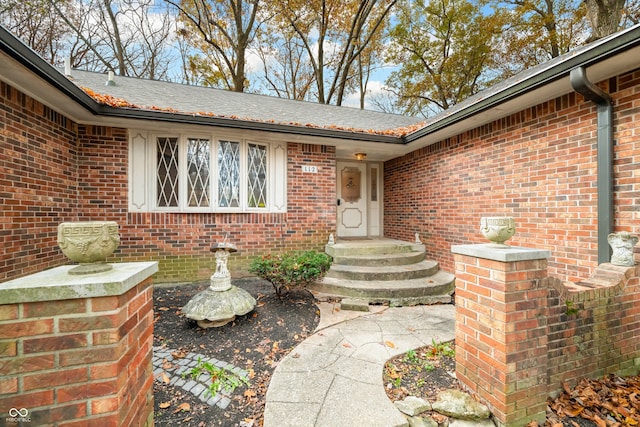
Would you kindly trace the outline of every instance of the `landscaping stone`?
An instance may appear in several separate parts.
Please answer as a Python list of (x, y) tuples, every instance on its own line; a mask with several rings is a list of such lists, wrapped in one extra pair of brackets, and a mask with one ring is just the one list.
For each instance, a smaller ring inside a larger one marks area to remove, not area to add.
[(358, 311), (369, 312), (369, 306), (368, 301), (360, 299), (345, 298), (341, 302), (340, 306), (342, 310)]
[(431, 405), (423, 399), (415, 396), (408, 396), (403, 400), (394, 402), (395, 406), (403, 413), (410, 416), (414, 416), (421, 413), (431, 409)]
[(406, 418), (409, 423), (409, 427), (438, 427), (438, 423), (435, 421), (430, 417), (423, 417), (413, 416), (411, 417), (407, 416)]
[(432, 404), (432, 409), (440, 413), (457, 419), (466, 420), (480, 420), (487, 419), (491, 416), (489, 409), (484, 405), (476, 401), (467, 393), (457, 390), (446, 390), (439, 393), (437, 401)]
[(490, 419), (476, 420), (469, 420), (451, 419), (449, 422), (449, 427), (495, 427), (495, 424)]

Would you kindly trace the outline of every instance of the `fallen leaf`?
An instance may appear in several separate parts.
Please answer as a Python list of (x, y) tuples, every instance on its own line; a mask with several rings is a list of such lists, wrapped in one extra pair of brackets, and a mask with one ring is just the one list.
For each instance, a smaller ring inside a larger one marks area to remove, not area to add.
[(596, 424), (599, 427), (607, 427), (607, 423), (597, 415), (595, 415), (593, 420)]
[(167, 307), (159, 307), (158, 310), (162, 311), (166, 311), (171, 310)]
[(577, 406), (570, 406), (572, 407), (564, 408), (564, 412), (567, 416), (571, 417), (575, 417), (579, 415), (584, 409), (583, 407)]
[(171, 383), (170, 382), (170, 378), (167, 374), (163, 372), (162, 375), (162, 381), (167, 384)]
[(244, 394), (245, 397), (250, 398), (255, 397), (257, 395), (256, 392), (250, 389), (249, 389), (245, 391)]
[(183, 359), (186, 357), (186, 353), (184, 351), (178, 350), (171, 353), (171, 354), (174, 358), (179, 359)]
[(168, 370), (169, 370), (173, 369), (173, 364), (171, 362), (165, 361), (162, 366), (163, 369)]
[(164, 409), (168, 408), (171, 405), (169, 401), (165, 402), (163, 402), (159, 404), (159, 408)]
[(351, 348), (351, 345), (348, 343), (343, 343), (342, 346), (346, 348)]
[(395, 346), (393, 342), (389, 341), (385, 341), (385, 345), (390, 348), (395, 348)]
[(190, 404), (186, 402), (180, 404), (177, 408), (173, 413), (177, 413), (181, 411), (188, 412), (191, 410)]

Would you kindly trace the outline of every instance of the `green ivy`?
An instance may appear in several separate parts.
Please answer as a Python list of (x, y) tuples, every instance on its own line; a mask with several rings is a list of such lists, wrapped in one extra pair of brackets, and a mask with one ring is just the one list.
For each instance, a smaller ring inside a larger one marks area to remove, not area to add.
[(266, 255), (256, 259), (251, 263), (249, 270), (252, 273), (270, 282), (274, 288), (277, 295), (280, 296), (284, 290), (290, 290), (293, 288), (302, 288), (322, 277), (331, 266), (332, 258), (327, 254), (314, 251), (307, 251), (305, 252), (291, 252), (280, 254)]

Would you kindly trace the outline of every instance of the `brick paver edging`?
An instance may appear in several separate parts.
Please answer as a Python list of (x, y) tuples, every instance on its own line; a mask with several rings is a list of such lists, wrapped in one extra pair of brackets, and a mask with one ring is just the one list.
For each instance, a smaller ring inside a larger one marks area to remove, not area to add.
[(188, 374), (190, 370), (198, 364), (198, 359), (202, 362), (207, 362), (219, 368), (224, 369), (244, 379), (248, 379), (248, 372), (223, 361), (212, 358), (199, 353), (190, 352), (186, 354), (184, 358), (177, 358), (172, 355), (177, 350), (162, 348), (164, 347), (154, 346), (152, 359), (154, 371), (154, 377), (157, 382), (166, 382), (167, 377), (169, 380), (169, 385), (179, 387), (195, 396), (203, 402), (211, 406), (215, 405), (222, 409), (226, 408), (230, 402), (228, 391), (223, 387), (213, 396), (209, 391), (209, 384), (211, 377), (208, 373), (204, 372), (195, 379), (191, 378)]

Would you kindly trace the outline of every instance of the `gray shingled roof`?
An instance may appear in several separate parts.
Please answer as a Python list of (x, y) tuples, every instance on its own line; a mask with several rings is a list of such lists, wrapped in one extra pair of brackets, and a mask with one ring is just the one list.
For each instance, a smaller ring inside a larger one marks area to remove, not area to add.
[(72, 70), (70, 79), (82, 88), (87, 88), (101, 95), (108, 95), (125, 100), (144, 109), (153, 107), (185, 113), (209, 113), (218, 117), (230, 117), (245, 120), (283, 124), (308, 125), (321, 128), (329, 128), (383, 131), (415, 125), (422, 120), (417, 118), (345, 107), (298, 101), (268, 96), (233, 92), (219, 89), (119, 76), (114, 76), (115, 86), (106, 85), (107, 75), (99, 73), (76, 70)]

